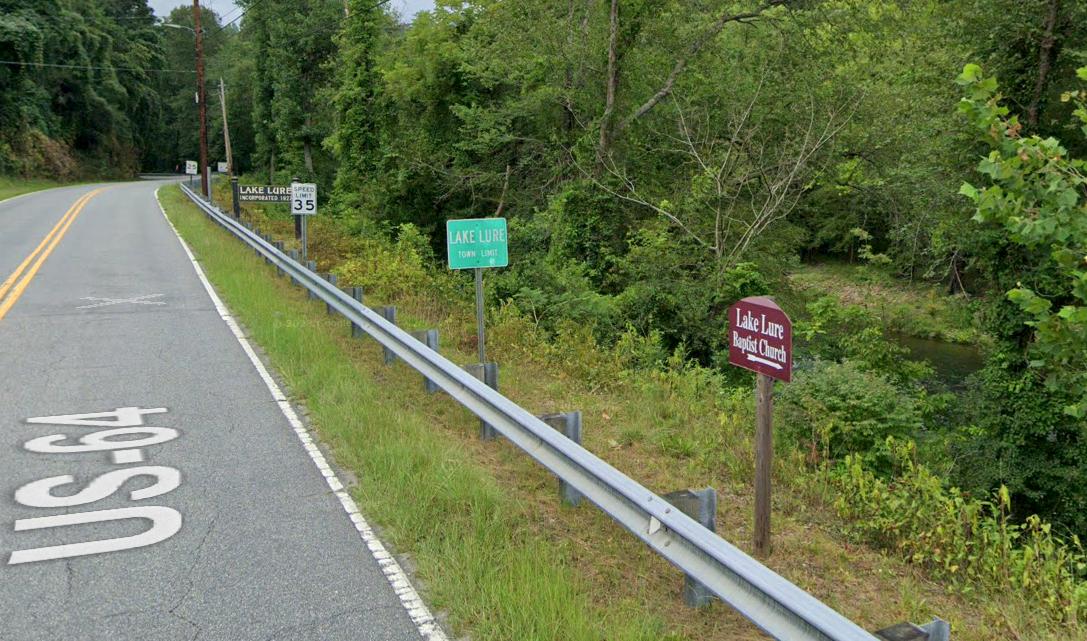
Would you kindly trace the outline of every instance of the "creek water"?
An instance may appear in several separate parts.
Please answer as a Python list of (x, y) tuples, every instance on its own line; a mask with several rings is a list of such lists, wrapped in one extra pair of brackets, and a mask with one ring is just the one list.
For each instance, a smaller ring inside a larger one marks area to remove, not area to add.
[(911, 359), (927, 361), (934, 367), (936, 379), (955, 391), (962, 389), (968, 376), (981, 369), (984, 364), (984, 356), (977, 346), (951, 343), (933, 339), (921, 338), (898, 333), (889, 333), (888, 338), (894, 342), (909, 349)]

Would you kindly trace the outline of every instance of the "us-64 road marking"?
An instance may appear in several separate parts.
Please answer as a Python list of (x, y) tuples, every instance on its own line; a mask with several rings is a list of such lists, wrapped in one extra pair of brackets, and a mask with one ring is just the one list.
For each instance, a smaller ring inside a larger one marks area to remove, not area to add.
[[(170, 442), (181, 435), (175, 428), (144, 426), (144, 415), (167, 413), (167, 408), (124, 407), (105, 412), (27, 418), (27, 424), (105, 428), (80, 436), (59, 433), (32, 438), (24, 443), (24, 449), (33, 453), (67, 455), (109, 452), (113, 465), (131, 465), (144, 461), (143, 448)], [(106, 553), (145, 547), (169, 539), (182, 528), (182, 515), (170, 507), (140, 505), (132, 507), (59, 514), (15, 520), (13, 530), (20, 532), (86, 524), (143, 519), (151, 522), (150, 528), (136, 535), (17, 550), (11, 553), (7, 565), (14, 565)], [(74, 494), (55, 495), (53, 491), (76, 483), (72, 475), (53, 476), (24, 484), (15, 491), (14, 500), (22, 506), (40, 509), (63, 509), (91, 504), (117, 494), (128, 481), (142, 477), (153, 478), (152, 485), (129, 492), (130, 501), (137, 502), (167, 494), (180, 487), (181, 475), (177, 469), (161, 465), (145, 465), (109, 471), (99, 475)], [(65, 443), (74, 438), (76, 443)]]

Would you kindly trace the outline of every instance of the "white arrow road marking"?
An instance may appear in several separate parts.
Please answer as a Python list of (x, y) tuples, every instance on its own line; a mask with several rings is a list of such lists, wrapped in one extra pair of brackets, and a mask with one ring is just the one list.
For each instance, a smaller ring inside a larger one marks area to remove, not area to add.
[(96, 297), (84, 297), (80, 300), (95, 301), (95, 303), (78, 307), (76, 309), (91, 309), (122, 304), (153, 305), (165, 305), (165, 302), (149, 300), (156, 298), (160, 298), (164, 294), (155, 294), (125, 299), (100, 298)]
[(783, 370), (782, 366), (776, 363), (751, 354), (745, 354), (746, 358), (750, 361), (761, 363), (779, 370)]

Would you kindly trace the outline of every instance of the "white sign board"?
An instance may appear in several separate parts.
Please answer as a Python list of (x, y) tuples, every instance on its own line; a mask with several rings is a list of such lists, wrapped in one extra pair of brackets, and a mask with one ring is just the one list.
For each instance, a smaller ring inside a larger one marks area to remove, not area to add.
[(196, 161), (186, 160), (186, 169), (185, 173), (188, 175), (198, 175), (198, 164)]
[(219, 174), (224, 174), (228, 173), (228, 162), (218, 162), (217, 170)]
[(291, 211), (292, 215), (315, 215), (317, 212), (317, 188), (316, 184), (292, 183), (291, 188)]

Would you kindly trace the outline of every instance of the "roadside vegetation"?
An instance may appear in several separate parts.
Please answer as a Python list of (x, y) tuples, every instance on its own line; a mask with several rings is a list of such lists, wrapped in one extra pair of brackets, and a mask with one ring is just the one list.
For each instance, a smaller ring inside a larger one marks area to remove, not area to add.
[[(985, 639), (995, 631), (1037, 639), (1064, 639), (1083, 634), (1082, 550), (1038, 520), (1022, 530), (1008, 515), (1006, 497), (971, 497), (951, 488), (930, 470), (908, 439), (938, 421), (947, 399), (930, 397), (918, 385), (915, 397), (903, 393), (897, 381), (917, 381), (926, 368), (904, 359), (884, 339), (878, 322), (858, 308), (849, 308), (857, 341), (844, 343), (812, 329), (843, 308), (813, 305), (806, 350), (823, 355), (818, 365), (779, 390), (774, 552), (767, 564), (871, 630), (901, 619), (925, 622), (935, 615), (953, 621), (956, 637)], [(751, 383), (698, 365), (661, 347), (660, 339), (629, 332), (612, 347), (600, 345), (587, 328), (569, 324), (553, 335), (511, 303), (489, 310), (488, 350), (500, 364), (503, 393), (538, 414), (582, 409), (587, 448), (657, 492), (714, 486), (719, 494), (718, 533), (750, 553), (753, 466)], [(592, 509), (561, 509), (554, 480), (506, 445), (479, 444), (476, 423), (443, 399), (424, 396), (420, 379), (405, 367), (383, 368), (376, 349), (369, 365), (386, 384), (389, 401), (424, 412), (435, 428), (449, 416), (456, 426), (446, 433), (471, 450), (475, 464), (531, 505), (526, 526), (573, 556), (563, 559), (598, 597), (641, 604), (681, 639), (758, 639), (723, 606), (693, 614), (679, 603), (679, 575)], [(364, 286), (369, 306), (396, 304), (400, 324), (409, 329), (439, 328), (444, 354), (457, 362), (472, 362), (475, 346), (471, 280), (432, 266), (426, 241), (408, 226), (396, 241), (346, 233), (339, 222), (316, 218), (311, 229), (311, 251), (320, 271), (337, 273), (341, 286)], [(292, 221), (272, 207), (246, 207), (245, 219), (294, 247)], [(889, 380), (877, 372), (895, 360), (899, 378)], [(347, 335), (341, 320), (334, 320), (330, 331)], [(885, 355), (867, 362), (861, 355)]]
[(49, 180), (41, 179), (25, 180), (27, 179), (7, 178), (0, 175), (0, 201), (24, 194), (56, 187), (63, 186), (65, 183)]

